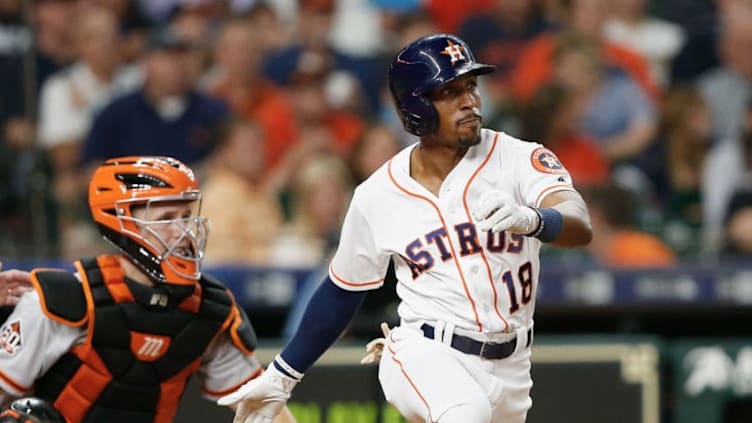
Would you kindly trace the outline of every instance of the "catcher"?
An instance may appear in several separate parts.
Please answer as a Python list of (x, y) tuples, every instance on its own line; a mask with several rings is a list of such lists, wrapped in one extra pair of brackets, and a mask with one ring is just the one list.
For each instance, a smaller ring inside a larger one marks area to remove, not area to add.
[[(91, 213), (103, 237), (119, 249), (119, 254), (83, 259), (75, 263), (76, 273), (42, 269), (32, 271), (30, 277), (35, 290), (23, 295), (0, 331), (0, 404), (31, 394), (49, 402), (70, 422), (147, 423), (165, 423), (173, 420), (182, 394), (190, 376), (196, 375), (206, 398), (215, 400), (264, 372), (253, 355), (256, 339), (251, 324), (228, 290), (219, 282), (200, 271), (210, 224), (200, 213), (201, 194), (193, 171), (179, 161), (168, 157), (124, 157), (109, 160), (95, 170), (89, 189), (89, 202)], [(19, 279), (19, 272), (0, 272), (0, 284)], [(286, 407), (275, 420), (279, 423), (295, 422)]]

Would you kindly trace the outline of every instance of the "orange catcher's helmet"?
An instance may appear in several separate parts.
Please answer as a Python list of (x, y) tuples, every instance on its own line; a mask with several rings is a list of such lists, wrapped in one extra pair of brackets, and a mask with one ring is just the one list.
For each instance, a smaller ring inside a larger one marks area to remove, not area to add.
[[(201, 265), (209, 229), (208, 221), (200, 215), (201, 195), (195, 175), (190, 168), (178, 160), (167, 157), (122, 157), (108, 160), (96, 169), (89, 186), (89, 204), (93, 217), (103, 237), (117, 247), (155, 281), (178, 285), (193, 285), (201, 277)], [(160, 205), (177, 203), (191, 205), (191, 215), (172, 216), (168, 218), (150, 215), (149, 211)], [(167, 225), (178, 229), (179, 236), (166, 240), (158, 229)], [(134, 216), (134, 210), (140, 207), (145, 208), (145, 213)]]

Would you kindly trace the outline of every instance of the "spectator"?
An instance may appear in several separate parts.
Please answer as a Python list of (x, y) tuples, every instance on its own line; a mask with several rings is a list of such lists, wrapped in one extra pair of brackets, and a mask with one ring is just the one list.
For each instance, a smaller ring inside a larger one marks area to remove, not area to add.
[(33, 87), (38, 88), (48, 77), (72, 62), (75, 58), (75, 43), (73, 42), (74, 28), (71, 23), (74, 19), (76, 8), (76, 3), (69, 0), (41, 0), (34, 3), (34, 46), (36, 51), (35, 66), (36, 82)]
[[(332, 137), (328, 147), (342, 157), (348, 157), (353, 145), (363, 132), (366, 123), (355, 113), (359, 108), (357, 103), (350, 102), (351, 108), (343, 107), (345, 102), (337, 104), (332, 92), (327, 90), (331, 86), (332, 78), (336, 78), (341, 73), (330, 73), (331, 69), (325, 66), (325, 62), (312, 58), (310, 65), (307, 60), (301, 60), (299, 67), (296, 71), (289, 91), (296, 122), (298, 138), (305, 137), (303, 128), (319, 125), (326, 127), (331, 133)], [(352, 93), (347, 96), (358, 97), (355, 87), (351, 85), (349, 89)]]
[[(0, 129), (1, 131), (6, 120), (11, 117), (20, 118), (27, 113), (28, 101), (25, 90), (27, 78), (33, 77), (24, 65), (25, 56), (32, 50), (32, 31), (24, 22), (21, 0), (8, 0), (0, 2)], [(33, 81), (31, 85), (35, 85)]]
[(724, 233), (725, 237), (724, 250), (725, 253), (732, 256), (745, 257), (752, 255), (752, 192), (748, 191), (740, 191), (735, 194), (730, 202), (728, 212), (724, 224)]
[(355, 183), (358, 184), (362, 182), (398, 152), (402, 148), (398, 136), (388, 128), (382, 125), (372, 125), (366, 129), (363, 135), (355, 145), (349, 157), (351, 172), (354, 178)]
[(719, 63), (718, 41), (722, 26), (720, 17), (721, 11), (736, 0), (670, 0), (658, 2), (652, 2), (658, 13), (680, 24), (686, 30), (686, 40), (671, 64), (671, 83), (678, 83), (692, 81), (707, 71), (717, 67)]
[(92, 129), (83, 146), (81, 162), (87, 165), (105, 158), (127, 155), (172, 155), (188, 164), (195, 164), (207, 157), (214, 147), (217, 129), (228, 117), (228, 107), (221, 101), (209, 98), (193, 89), (190, 83), (186, 44), (177, 39), (171, 32), (160, 32), (151, 41), (151, 47), (144, 60), (145, 81), (142, 90), (119, 98), (112, 102), (95, 118)]
[(522, 51), (535, 37), (548, 30), (548, 26), (543, 19), (539, 3), (535, 0), (495, 0), (490, 11), (483, 11), (467, 18), (462, 24), (459, 30), (460, 37), (464, 39), (475, 53), (478, 61), (496, 66), (496, 70), (490, 77), (489, 89), (493, 96), (495, 103), (504, 104), (509, 102), (510, 77)]
[(320, 265), (328, 256), (337, 243), (342, 221), (352, 193), (353, 187), (350, 175), (345, 162), (337, 156), (326, 154), (318, 154), (303, 164), (292, 185), (292, 219), (276, 242), (273, 251), (270, 264), (274, 266), (301, 268), (310, 268)]
[(614, 0), (612, 4), (613, 14), (606, 23), (604, 28), (606, 39), (618, 44), (626, 46), (641, 54), (648, 61), (652, 78), (659, 86), (666, 86), (669, 81), (669, 65), (681, 48), (685, 36), (681, 27), (668, 21), (658, 18), (649, 16), (647, 12), (648, 0)]
[(33, 147), (35, 132), (33, 127), (25, 119), (10, 119), (0, 133), (0, 208), (0, 256), (21, 257), (36, 255), (47, 255), (51, 256), (56, 254), (57, 229), (52, 198), (49, 191), (51, 171), (49, 161), (45, 154), (36, 152)]
[(539, 142), (554, 152), (569, 172), (576, 186), (604, 183), (609, 176), (609, 162), (594, 141), (590, 140), (579, 131), (577, 123), (577, 107), (574, 96), (565, 88), (559, 85), (547, 84), (538, 89), (532, 99), (525, 105), (520, 114), (521, 138)]
[(136, 64), (147, 47), (150, 27), (147, 17), (144, 13), (142, 5), (138, 1), (128, 0), (78, 0), (79, 8), (98, 7), (104, 7), (111, 11), (116, 17), (118, 23), (116, 29), (119, 34), (119, 53), (123, 62), (129, 64)]
[(260, 69), (262, 57), (265, 48), (254, 43), (255, 31), (248, 20), (241, 18), (229, 20), (221, 30), (215, 49), (213, 67), (205, 78), (204, 84), (211, 95), (224, 99), (238, 116), (258, 122), (263, 129), (265, 140), (266, 161), (265, 165), (268, 170), (278, 165), (286, 153), (296, 140), (293, 111), (292, 106), (284, 91), (263, 76)]
[(655, 133), (656, 125), (656, 115), (653, 104), (627, 75), (608, 67), (602, 56), (598, 42), (592, 38), (576, 32), (563, 32), (557, 36), (553, 59), (555, 65), (554, 79), (572, 94), (579, 108), (579, 115), (576, 119), (578, 130), (597, 143), (605, 157), (614, 165), (625, 162), (635, 163), (649, 145)]
[[(555, 3), (556, 8), (562, 8), (556, 12), (561, 16), (561, 29), (572, 31), (593, 39), (601, 49), (601, 53), (605, 63), (609, 65), (622, 70), (634, 80), (649, 98), (655, 99), (659, 96), (655, 81), (651, 78), (646, 61), (637, 53), (628, 48), (603, 39), (603, 26), (606, 16), (606, 7), (607, 3), (602, 0), (563, 0)], [(545, 33), (534, 39), (531, 43), (521, 54), (512, 78), (513, 93), (518, 101), (523, 102), (528, 100), (539, 86), (550, 79), (553, 71), (553, 55), (556, 45), (556, 33)]]
[(749, 187), (752, 180), (752, 98), (748, 102), (744, 120), (742, 124), (741, 133), (738, 139), (715, 143), (710, 150), (703, 170), (702, 191), (704, 219), (704, 226), (703, 233), (704, 241), (711, 251), (717, 251), (722, 247), (723, 231), (724, 222), (729, 214), (729, 208), (735, 192)]
[(232, 18), (227, 14), (222, 2), (212, 0), (210, 1), (183, 1), (174, 7), (167, 28), (174, 33), (177, 38), (188, 46), (188, 52), (191, 80), (196, 81), (200, 80), (210, 67), (215, 47), (215, 41), (225, 26)]
[(77, 220), (88, 215), (85, 205), (85, 181), (80, 181), (77, 167), (82, 142), (90, 130), (93, 116), (116, 96), (137, 89), (141, 77), (135, 68), (121, 67), (120, 49), (116, 16), (108, 9), (94, 5), (79, 8), (73, 27), (74, 37), (78, 60), (70, 66), (52, 75), (43, 83), (39, 104), (39, 128), (38, 133), (40, 144), (49, 154), (53, 165), (54, 179), (54, 196), (61, 210), (61, 230), (65, 231), (71, 220)]
[(95, 5), (79, 11), (74, 25), (75, 39), (78, 60), (68, 68), (55, 74), (43, 84), (40, 101), (40, 113), (39, 136), (43, 146), (51, 150), (53, 156), (61, 167), (70, 167), (75, 161), (78, 146), (90, 129), (92, 115), (108, 103), (113, 96), (136, 88), (139, 78), (132, 68), (126, 69), (120, 67), (119, 49), (116, 16), (106, 9)]
[(291, 42), (292, 32), (293, 26), (284, 24), (274, 7), (269, 3), (265, 1), (256, 1), (253, 5), (247, 12), (247, 16), (252, 26), (255, 28), (256, 38), (266, 51), (272, 51), (280, 49)]
[(235, 120), (230, 126), (226, 139), (219, 145), (206, 164), (202, 206), (203, 214), (210, 220), (212, 229), (211, 241), (207, 246), (207, 263), (224, 265), (229, 264), (264, 266), (268, 264), (271, 247), (281, 228), (283, 217), (277, 194), (264, 185), (264, 138), (262, 130), (259, 125), (247, 120)]
[[(302, 63), (310, 63), (314, 61), (323, 61), (321, 67), (329, 70), (346, 71), (356, 76), (366, 101), (366, 110), (370, 112), (378, 107), (379, 91), (384, 81), (384, 74), (378, 71), (382, 65), (381, 51), (375, 50), (361, 51), (357, 53), (347, 49), (358, 49), (355, 45), (346, 45), (346, 36), (337, 35), (338, 46), (334, 44), (333, 27), (335, 17), (338, 12), (335, 0), (300, 0), (296, 28), (292, 42), (287, 46), (279, 50), (270, 52), (267, 56), (264, 65), (264, 73), (270, 79), (281, 85), (291, 84)], [(345, 14), (360, 6), (366, 7), (359, 2), (348, 2), (342, 5)], [(337, 29), (345, 27), (350, 22), (344, 22)]]
[(748, 53), (752, 50), (752, 2), (745, 0), (728, 0), (728, 4), (721, 10), (722, 29), (718, 45), (721, 62), (720, 66), (707, 72), (700, 77), (697, 82), (704, 98), (711, 110), (714, 127), (714, 137), (721, 142), (732, 141), (739, 139), (739, 133), (742, 127), (741, 123), (747, 103), (752, 96), (752, 54)]
[(614, 184), (585, 187), (582, 191), (583, 196), (589, 207), (591, 221), (593, 229), (593, 239), (587, 249), (595, 260), (601, 264), (607, 266), (621, 268), (633, 268), (664, 267), (673, 265), (676, 261), (676, 255), (662, 240), (654, 235), (639, 229), (635, 224), (635, 218), (634, 199), (630, 192)]
[(662, 236), (671, 245), (673, 249), (683, 255), (697, 253), (701, 248), (700, 233), (703, 220), (703, 205), (701, 199), (701, 188), (706, 157), (712, 141), (712, 126), (708, 108), (697, 90), (692, 86), (677, 86), (669, 89), (666, 93), (662, 107), (660, 128), (655, 157), (652, 167), (663, 171), (655, 173), (654, 180), (657, 192), (663, 200), (664, 220)]

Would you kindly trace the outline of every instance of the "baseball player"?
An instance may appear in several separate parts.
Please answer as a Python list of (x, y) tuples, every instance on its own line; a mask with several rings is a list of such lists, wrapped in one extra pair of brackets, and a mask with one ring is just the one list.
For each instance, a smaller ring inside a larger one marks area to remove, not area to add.
[(569, 248), (588, 244), (592, 236), (586, 205), (573, 187), (570, 176), (553, 153), (536, 143), (520, 141), (504, 133), (482, 128), (477, 77), (494, 71), (492, 66), (477, 63), (465, 42), (450, 34), (436, 34), (418, 39), (401, 50), (389, 66), (389, 87), (405, 129), (421, 139), (397, 154), (357, 188), (343, 224), (340, 244), (331, 262), (328, 276), (310, 301), (295, 335), (261, 376), (219, 400), (219, 404), (238, 404), (235, 422), (268, 422), (280, 410), (305, 372), (334, 341), (351, 320), (368, 291), (381, 287), (390, 258), (394, 260), (401, 324), (388, 334), (380, 361), (379, 378), (385, 396), (409, 421), (450, 423), (523, 422), (531, 405), (530, 349), (533, 333), (533, 317), (540, 265), (539, 252), (542, 242)]
[[(189, 377), (195, 373), (207, 398), (216, 399), (258, 376), (263, 370), (254, 356), (255, 335), (246, 315), (235, 303), (229, 291), (217, 281), (200, 272), (209, 227), (206, 218), (199, 215), (201, 196), (193, 171), (181, 162), (168, 157), (124, 157), (109, 160), (95, 170), (89, 188), (89, 204), (92, 215), (103, 236), (120, 250), (118, 255), (103, 255), (75, 262), (76, 272), (36, 269), (30, 275), (35, 291), (24, 294), (0, 330), (0, 405), (30, 393), (52, 404), (69, 422), (164, 423), (172, 421)], [(0, 282), (17, 281), (19, 273), (0, 272)], [(275, 422), (295, 422), (289, 411), (277, 408), (282, 412)]]

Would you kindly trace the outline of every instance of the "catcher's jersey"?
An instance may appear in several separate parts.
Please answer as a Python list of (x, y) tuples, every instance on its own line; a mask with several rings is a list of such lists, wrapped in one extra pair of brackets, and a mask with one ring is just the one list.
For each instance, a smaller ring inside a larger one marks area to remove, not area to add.
[[(86, 325), (79, 327), (71, 327), (55, 321), (42, 312), (39, 297), (36, 291), (25, 293), (0, 330), (0, 388), (14, 396), (22, 396), (31, 392), (34, 382), (48, 371), (56, 361), (75, 345), (84, 343), (86, 339)], [(261, 370), (260, 365), (256, 358), (245, 354), (232, 344), (226, 331), (209, 345), (202, 356), (201, 364), (197, 374), (205, 397), (214, 400), (236, 388)]]
[(398, 313), (406, 321), (444, 321), (463, 329), (485, 333), (511, 331), (524, 326), (531, 326), (540, 267), (539, 260), (540, 241), (534, 238), (508, 233), (478, 232), (470, 210), (484, 192), (501, 189), (521, 204), (537, 207), (546, 195), (560, 190), (574, 190), (570, 175), (552, 152), (538, 144), (519, 140), (503, 133), (482, 129), (480, 144), (471, 147), (442, 183), (437, 197), (410, 176), (410, 154), (417, 144), (409, 146), (396, 155), (357, 188), (344, 221), (339, 247), (330, 265), (330, 278), (341, 288), (349, 290), (369, 290), (381, 287), (390, 257), (394, 258), (397, 280), (397, 293), (401, 300)]

